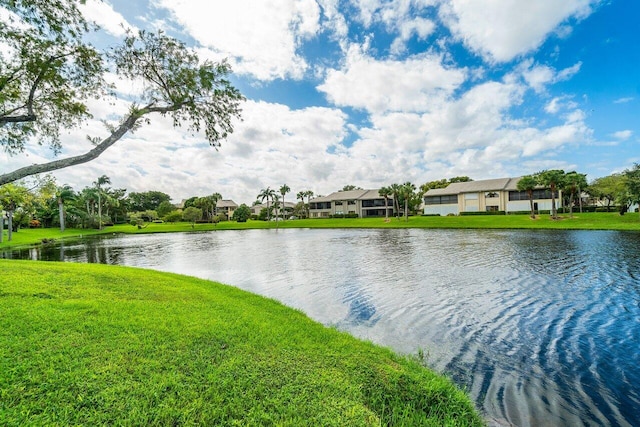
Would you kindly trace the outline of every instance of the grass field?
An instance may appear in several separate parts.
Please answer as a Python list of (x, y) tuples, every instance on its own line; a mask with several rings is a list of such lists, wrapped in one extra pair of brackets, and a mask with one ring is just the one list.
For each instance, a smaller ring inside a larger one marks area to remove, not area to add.
[(380, 425), (471, 426), (484, 424), (466, 395), (446, 379), (422, 367), (418, 362), (312, 321), (303, 314), (273, 301), (238, 289), (195, 278), (131, 268), (97, 265), (0, 260), (3, 277), (0, 293), (0, 425), (195, 425), (376, 426)]
[(194, 228), (188, 223), (152, 223), (141, 229), (127, 224), (107, 227), (103, 230), (67, 229), (64, 234), (55, 229), (23, 229), (13, 235), (12, 243), (7, 241), (6, 230), (3, 243), (0, 243), (0, 247), (20, 246), (40, 243), (44, 239), (61, 239), (99, 233), (123, 233), (130, 234), (245, 229), (306, 228), (403, 228), (466, 229), (580, 229), (603, 230), (629, 230), (640, 231), (640, 216), (636, 213), (621, 216), (617, 213), (576, 213), (571, 219), (568, 214), (561, 214), (560, 220), (551, 220), (548, 215), (540, 216), (533, 220), (527, 215), (491, 215), (469, 216), (431, 216), (427, 217), (419, 216), (409, 217), (406, 223), (403, 219), (392, 218), (387, 222), (382, 218), (324, 219), (291, 220), (278, 222), (250, 221), (243, 223), (228, 221), (217, 224), (196, 224)]

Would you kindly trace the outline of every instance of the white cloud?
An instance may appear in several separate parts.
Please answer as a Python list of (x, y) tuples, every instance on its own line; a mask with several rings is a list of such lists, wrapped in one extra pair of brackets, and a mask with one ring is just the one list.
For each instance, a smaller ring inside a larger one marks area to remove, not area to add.
[(621, 130), (623, 131), (618, 131), (612, 134), (612, 137), (616, 139), (621, 141), (628, 140), (633, 135), (633, 131), (629, 130)]
[(613, 101), (616, 104), (627, 103), (632, 101), (636, 98), (630, 97), (623, 97), (625, 98), (620, 98)]
[(276, 0), (267, 2), (246, 0), (238, 0), (231, 2), (219, 2), (214, 5), (206, 0), (156, 0), (159, 5), (169, 10), (177, 22), (204, 47), (214, 50), (233, 59), (235, 72), (250, 74), (261, 80), (269, 80), (289, 77), (300, 80), (308, 67), (307, 62), (297, 51), (303, 41), (315, 36), (320, 29), (320, 8), (314, 0)]
[(135, 30), (135, 27), (128, 23), (126, 19), (119, 13), (114, 10), (111, 4), (107, 1), (89, 0), (84, 5), (80, 4), (79, 7), (85, 17), (89, 20), (95, 22), (104, 30), (110, 34), (117, 37), (121, 37), (125, 35), (127, 29)]
[(414, 35), (420, 40), (424, 40), (435, 31), (436, 26), (433, 21), (422, 18), (414, 18), (416, 19), (404, 21), (400, 25), (400, 36), (395, 39), (391, 46), (390, 50), (392, 54), (398, 54), (403, 53), (406, 49), (406, 42)]
[(325, 93), (331, 102), (339, 106), (349, 106), (374, 112), (391, 111), (426, 111), (436, 108), (462, 84), (466, 77), (466, 70), (444, 67), (441, 56), (426, 54), (411, 57), (404, 61), (377, 60), (367, 55), (361, 47), (353, 45), (349, 49), (344, 67), (339, 70), (328, 70), (325, 81), (316, 89)]
[(559, 28), (560, 24), (571, 18), (584, 18), (591, 13), (591, 6), (601, 0), (541, 0), (533, 1), (511, 0), (444, 0), (440, 8), (440, 15), (457, 39), (461, 40), (468, 48), (482, 56), (488, 61), (505, 62), (532, 51), (541, 45), (549, 35)]
[(572, 77), (580, 70), (582, 63), (579, 62), (570, 67), (557, 71), (553, 68), (545, 65), (534, 64), (532, 60), (527, 60), (520, 63), (515, 71), (522, 74), (522, 76), (526, 83), (536, 92), (540, 93), (545, 91), (547, 86), (551, 84), (570, 79)]

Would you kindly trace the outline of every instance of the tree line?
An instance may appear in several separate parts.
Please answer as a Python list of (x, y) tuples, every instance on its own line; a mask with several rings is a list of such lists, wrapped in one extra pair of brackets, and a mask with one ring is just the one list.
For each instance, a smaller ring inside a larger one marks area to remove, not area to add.
[[(229, 218), (216, 213), (217, 202), (223, 198), (218, 192), (204, 196), (195, 196), (186, 200), (182, 209), (171, 203), (171, 196), (160, 191), (132, 192), (128, 194), (126, 189), (110, 187), (111, 179), (105, 175), (99, 177), (90, 185), (78, 191), (67, 185), (58, 185), (52, 175), (41, 177), (37, 176), (28, 180), (22, 180), (0, 186), (0, 211), (4, 211), (4, 215), (0, 215), (0, 231), (6, 223), (9, 241), (13, 233), (24, 227), (59, 227), (62, 232), (66, 227), (77, 228), (102, 228), (108, 225), (128, 222), (135, 226), (144, 227), (147, 223), (155, 221), (165, 221), (170, 222), (187, 221), (193, 224), (199, 221), (216, 223)], [(246, 221), (250, 215), (245, 215), (249, 208), (243, 205), (247, 210), (241, 210), (232, 220)]]

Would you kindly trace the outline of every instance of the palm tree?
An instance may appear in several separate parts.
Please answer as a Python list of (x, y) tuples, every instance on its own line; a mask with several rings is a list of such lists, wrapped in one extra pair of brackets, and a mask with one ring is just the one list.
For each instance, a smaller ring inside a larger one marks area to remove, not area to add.
[(309, 218), (310, 214), (310, 198), (314, 196), (314, 192), (312, 190), (308, 190), (304, 192), (306, 197), (307, 197), (307, 218)]
[[(296, 198), (300, 200), (303, 205), (304, 205), (304, 200), (306, 196), (306, 192), (302, 191), (301, 191), (297, 193)], [(305, 211), (306, 213), (306, 208)]]
[(217, 204), (221, 199), (222, 201), (222, 196), (220, 193), (216, 192), (209, 196), (213, 206), (212, 211), (212, 217), (217, 214)]
[(393, 184), (389, 187), (392, 193), (393, 197), (394, 205), (394, 209), (396, 213), (396, 217), (398, 217), (400, 210), (399, 201), (399, 197), (398, 197), (402, 192), (402, 186), (399, 184)]
[(401, 187), (401, 193), (404, 199), (404, 210), (405, 222), (408, 222), (408, 203), (409, 199), (413, 196), (415, 189), (416, 191), (416, 187), (413, 183), (409, 182), (405, 182)]
[(270, 216), (269, 201), (270, 197), (272, 199), (275, 195), (275, 191), (269, 187), (265, 189), (261, 190), (257, 198), (264, 202), (266, 199), (267, 205), (267, 218), (269, 222), (270, 220)]
[(557, 219), (557, 210), (555, 198), (557, 189), (562, 187), (564, 182), (565, 174), (564, 170), (546, 170), (538, 173), (539, 180), (541, 184), (550, 188), (552, 198), (552, 202), (551, 215), (552, 219)]
[(388, 211), (388, 200), (389, 196), (393, 193), (390, 187), (383, 187), (379, 190), (378, 194), (384, 197), (385, 203), (385, 222), (389, 222)]
[(55, 195), (58, 206), (59, 219), (60, 225), (60, 231), (63, 232), (65, 231), (65, 201), (73, 199), (75, 197), (75, 193), (70, 186), (65, 184), (65, 185), (56, 188), (56, 192)]
[(283, 219), (284, 221), (286, 214), (285, 195), (286, 194), (291, 191), (290, 187), (288, 185), (284, 184), (280, 187), (279, 191), (282, 196), (282, 203)]
[(573, 171), (566, 174), (565, 177), (563, 190), (569, 194), (569, 207), (570, 217), (573, 217), (573, 212), (574, 196), (577, 194), (580, 200), (580, 206), (582, 206), (581, 201), (582, 200), (581, 193), (581, 189), (587, 187), (586, 174), (581, 174)]
[(520, 191), (526, 191), (528, 195), (530, 203), (530, 208), (531, 212), (530, 217), (535, 220), (535, 215), (533, 197), (533, 193), (535, 189), (538, 184), (538, 180), (535, 176), (531, 175), (527, 175), (522, 177), (517, 184), (517, 189)]
[(96, 190), (98, 201), (98, 209), (99, 229), (102, 230), (102, 196), (105, 195), (101, 185), (110, 184), (112, 183), (109, 177), (105, 175), (103, 175), (96, 180), (98, 181), (93, 182), (94, 186)]

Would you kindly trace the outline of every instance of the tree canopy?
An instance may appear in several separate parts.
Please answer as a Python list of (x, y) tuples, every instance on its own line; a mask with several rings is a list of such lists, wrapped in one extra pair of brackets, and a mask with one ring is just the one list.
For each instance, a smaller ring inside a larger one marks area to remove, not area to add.
[(1, 2), (9, 17), (0, 24), (0, 38), (7, 44), (0, 69), (0, 146), (10, 154), (20, 153), (34, 137), (41, 144), (47, 143), (56, 155), (61, 151), (60, 131), (83, 123), (90, 115), (87, 99), (105, 97), (109, 88), (104, 79), (107, 69), (113, 70), (119, 77), (142, 82), (144, 89), (139, 99), (131, 103), (128, 112), (115, 124), (108, 124), (106, 135), (88, 137), (95, 147), (84, 154), (25, 167), (0, 175), (0, 185), (35, 174), (59, 169), (93, 160), (128, 133), (135, 131), (142, 123), (149, 123), (149, 115), (155, 113), (172, 118), (175, 127), (186, 123), (189, 131), (202, 133), (214, 148), (233, 131), (233, 119), (240, 116), (240, 103), (245, 99), (227, 78), (232, 68), (224, 61), (219, 63), (201, 62), (196, 54), (183, 43), (160, 32), (129, 32), (121, 45), (103, 54), (83, 41), (83, 35), (92, 29), (78, 9), (81, 0), (14, 0)]

